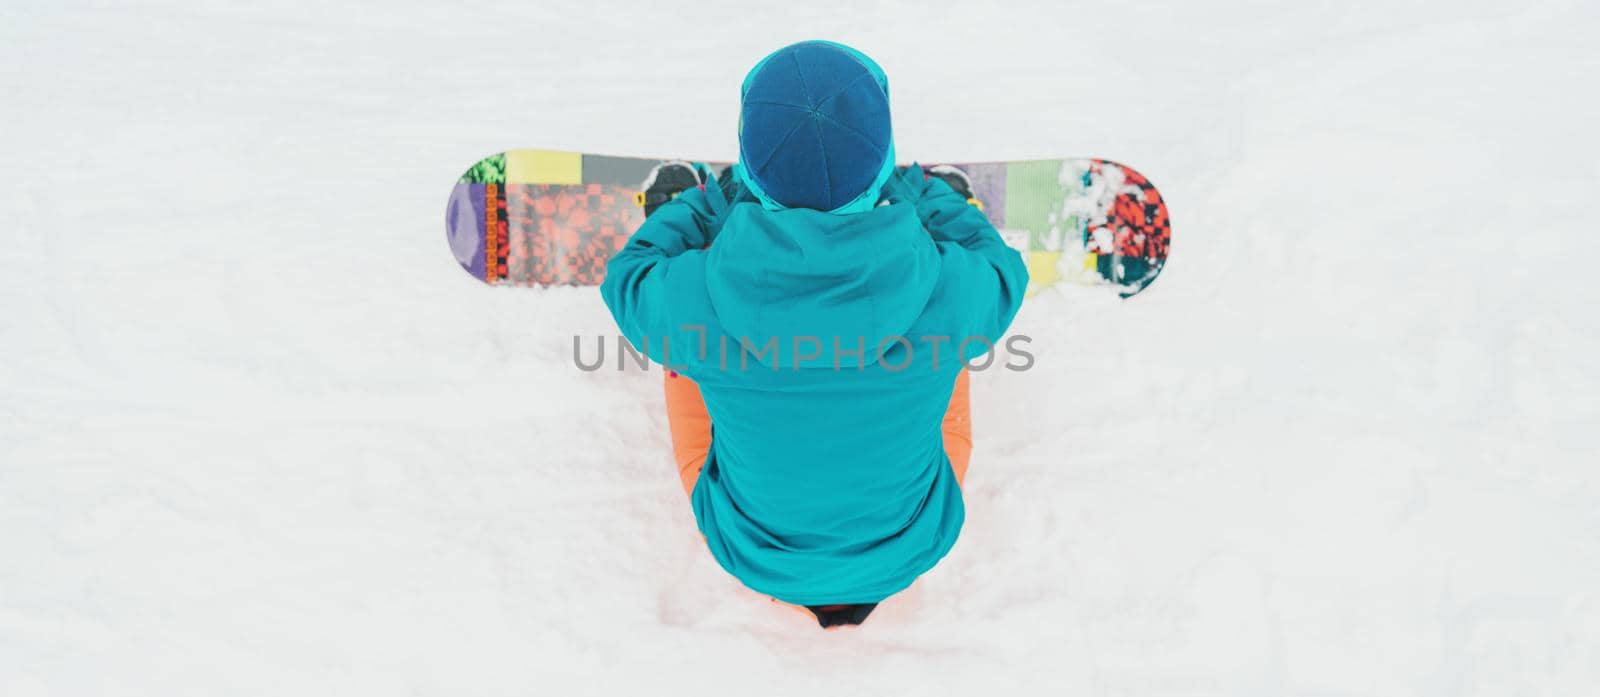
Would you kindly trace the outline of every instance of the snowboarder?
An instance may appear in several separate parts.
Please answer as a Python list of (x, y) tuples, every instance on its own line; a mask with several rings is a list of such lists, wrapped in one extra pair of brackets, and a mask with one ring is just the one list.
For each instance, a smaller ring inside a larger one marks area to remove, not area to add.
[(886, 75), (869, 57), (840, 43), (808, 41), (781, 48), (755, 65), (742, 85), (738, 164), (719, 178), (697, 166), (687, 181), (697, 183), (674, 196), (652, 190), (651, 215), (609, 263), (601, 292), (625, 338), (668, 370), (665, 393), (675, 459), (709, 550), (723, 568), (754, 590), (812, 610), (822, 627), (860, 623), (878, 602), (910, 585), (951, 550), (965, 518), (960, 488), (972, 446), (965, 360), (981, 355), (1000, 340), (1022, 302), (1028, 279), (1026, 266), (964, 192), (914, 166), (896, 169)]

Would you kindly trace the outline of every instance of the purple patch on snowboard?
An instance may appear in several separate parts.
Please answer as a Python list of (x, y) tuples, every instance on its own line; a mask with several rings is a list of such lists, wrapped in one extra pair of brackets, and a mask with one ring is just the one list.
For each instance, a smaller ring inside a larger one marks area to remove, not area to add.
[(983, 205), (983, 209), (992, 224), (997, 228), (1004, 229), (1004, 223), (1007, 163), (985, 163), (955, 165), (966, 173), (971, 180), (974, 194)]
[(481, 281), (486, 277), (485, 248), (486, 215), (485, 206), (485, 185), (476, 183), (457, 183), (453, 189), (447, 210), (447, 236), (453, 254), (461, 267)]

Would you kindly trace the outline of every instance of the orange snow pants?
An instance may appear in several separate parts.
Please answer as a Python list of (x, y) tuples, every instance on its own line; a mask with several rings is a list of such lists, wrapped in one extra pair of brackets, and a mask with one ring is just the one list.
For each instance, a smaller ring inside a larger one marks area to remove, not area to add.
[[(712, 424), (697, 386), (690, 378), (667, 371), (665, 382), (665, 397), (674, 456), (684, 490), (691, 493), (707, 457), (712, 439)], [(942, 424), (944, 447), (959, 484), (963, 481), (973, 446), (970, 416), (970, 391), (968, 370), (963, 369), (958, 376)]]

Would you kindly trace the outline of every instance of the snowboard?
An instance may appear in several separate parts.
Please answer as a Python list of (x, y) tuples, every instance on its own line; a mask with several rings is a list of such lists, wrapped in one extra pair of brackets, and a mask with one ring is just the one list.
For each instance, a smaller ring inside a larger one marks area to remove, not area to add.
[[(486, 284), (535, 287), (600, 285), (607, 262), (645, 219), (647, 181), (666, 160), (531, 149), (500, 152), (478, 161), (456, 181), (446, 208), (446, 233), (454, 258), (466, 272)], [(1148, 287), (1159, 275), (1168, 257), (1171, 233), (1168, 211), (1160, 194), (1148, 179), (1130, 167), (1105, 159), (1083, 158), (1026, 161), (961, 163), (939, 167), (952, 167), (970, 183), (973, 204), (980, 207), (1008, 244), (1024, 255), (1031, 275), (1029, 296), (1062, 283), (1098, 287), (1127, 299)], [(710, 170), (720, 173), (727, 163), (709, 162)]]

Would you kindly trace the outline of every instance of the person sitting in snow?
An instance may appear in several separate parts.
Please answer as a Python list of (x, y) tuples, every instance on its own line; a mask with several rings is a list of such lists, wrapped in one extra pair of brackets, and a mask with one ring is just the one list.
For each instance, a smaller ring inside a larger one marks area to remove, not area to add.
[(886, 75), (868, 56), (841, 44), (809, 40), (774, 51), (751, 70), (742, 85), (738, 163), (717, 180), (702, 165), (656, 175), (687, 177), (691, 188), (646, 202), (648, 218), (608, 265), (601, 292), (621, 331), (635, 348), (667, 368), (666, 401), (675, 459), (705, 541), (717, 563), (751, 589), (812, 611), (823, 626), (860, 623), (878, 602), (907, 587), (952, 549), (965, 518), (960, 488), (972, 447), (966, 363), (1001, 339), (1022, 301), (1029, 275), (1020, 254), (1007, 246), (970, 196), (915, 165), (896, 169)]

